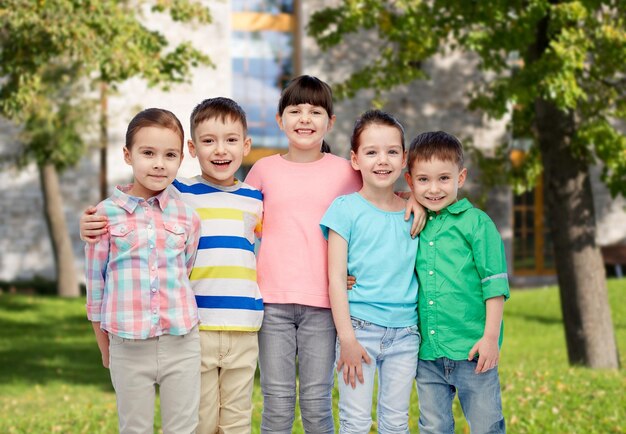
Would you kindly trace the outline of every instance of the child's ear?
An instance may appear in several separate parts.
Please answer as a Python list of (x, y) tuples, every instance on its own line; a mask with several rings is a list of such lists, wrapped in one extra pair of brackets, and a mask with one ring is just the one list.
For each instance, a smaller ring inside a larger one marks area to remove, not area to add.
[(357, 157), (354, 151), (350, 151), (350, 161), (353, 169), (356, 170), (360, 170), (357, 160)]
[(192, 139), (189, 139), (187, 143), (189, 152), (189, 153), (193, 159), (194, 158), (196, 157), (196, 150), (195, 145)]
[(413, 186), (411, 174), (408, 171), (404, 173), (405, 180), (411, 191), (413, 192)]
[(460, 188), (464, 185), (467, 175), (467, 168), (463, 168), (459, 174), (458, 181), (458, 188)]
[(126, 147), (124, 147), (123, 150), (124, 157), (124, 161), (129, 165), (132, 165), (131, 155), (130, 150)]
[(284, 130), (284, 128), (281, 114), (280, 113), (276, 113), (275, 118), (278, 125), (281, 130)]
[(327, 131), (331, 131), (333, 127), (336, 120), (336, 115), (333, 115), (329, 117), (329, 121)]
[(243, 148), (243, 155), (244, 157), (248, 155), (250, 152), (251, 151), (252, 139), (250, 136), (247, 136), (244, 141)]

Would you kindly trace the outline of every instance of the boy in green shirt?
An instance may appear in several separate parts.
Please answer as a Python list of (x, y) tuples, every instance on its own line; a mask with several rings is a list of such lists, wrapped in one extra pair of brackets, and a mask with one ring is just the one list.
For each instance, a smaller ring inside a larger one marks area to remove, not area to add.
[(411, 142), (406, 179), (416, 200), (428, 210), (428, 223), (421, 233), (416, 263), (419, 285), (418, 309), (422, 341), (419, 353), (419, 367), (416, 375), (420, 408), (419, 433), (454, 433), (452, 402), (457, 391), (462, 408), (472, 433), (505, 433), (497, 367), (502, 336), (502, 318), (504, 301), (509, 297), (507, 267), (502, 240), (492, 220), (483, 212), (473, 207), (467, 199), (457, 200), (457, 194), (467, 177), (467, 169), (463, 167), (463, 150), (458, 138), (441, 131), (420, 134)]

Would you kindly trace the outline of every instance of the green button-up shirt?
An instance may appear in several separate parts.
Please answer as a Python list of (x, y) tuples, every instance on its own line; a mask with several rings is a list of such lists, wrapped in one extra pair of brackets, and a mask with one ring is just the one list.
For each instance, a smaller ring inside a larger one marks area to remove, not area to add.
[[(485, 300), (499, 296), (509, 297), (507, 266), (502, 240), (495, 225), (486, 213), (474, 207), (467, 199), (463, 199), (442, 210), (439, 214), (430, 211), (427, 224), (421, 233), (416, 264), (419, 283), (419, 300), (418, 305), (420, 329), (422, 336), (419, 358), (425, 360), (434, 360), (443, 356), (453, 360), (466, 360), (471, 347), (483, 336), (486, 316)], [(501, 327), (500, 340), (501, 345), (503, 335)]]

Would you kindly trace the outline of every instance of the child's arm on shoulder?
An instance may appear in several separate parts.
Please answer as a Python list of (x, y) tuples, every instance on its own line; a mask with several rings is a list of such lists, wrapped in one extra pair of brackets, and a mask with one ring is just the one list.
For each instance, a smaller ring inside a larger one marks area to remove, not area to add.
[(96, 338), (97, 343), (101, 353), (103, 366), (108, 369), (109, 367), (109, 338), (108, 334), (100, 328), (100, 322), (92, 322), (92, 324)]
[(411, 213), (414, 217), (412, 224), (410, 232), (412, 238), (415, 238), (423, 229), (426, 223), (426, 219), (427, 215), (426, 211), (423, 206), (419, 204), (411, 192), (407, 192), (399, 196), (407, 200), (405, 215), (405, 220), (409, 220)]
[(96, 207), (88, 207), (80, 217), (80, 239), (88, 243), (95, 243), (99, 240), (101, 235), (105, 234), (107, 231), (108, 220), (106, 216), (102, 215), (96, 215)]
[(336, 232), (329, 228), (328, 239), (328, 255), (329, 293), (332, 312), (340, 344), (340, 356), (337, 362), (337, 372), (342, 371), (345, 384), (350, 384), (352, 388), (356, 388), (356, 380), (362, 383), (364, 382), (361, 364), (363, 360), (367, 365), (371, 362), (370, 358), (364, 348), (360, 345), (355, 336), (350, 317), (346, 285), (347, 256), (348, 242)]
[(472, 360), (477, 352), (479, 357), (475, 373), (483, 373), (497, 366), (499, 359), (499, 339), (503, 315), (504, 301), (504, 296), (497, 296), (486, 300), (486, 317), (483, 337), (473, 346), (468, 355), (468, 360)]

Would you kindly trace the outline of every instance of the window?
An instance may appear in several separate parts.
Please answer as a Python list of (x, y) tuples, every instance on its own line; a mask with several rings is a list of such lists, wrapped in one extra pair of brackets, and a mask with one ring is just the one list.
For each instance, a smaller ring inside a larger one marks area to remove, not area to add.
[(515, 195), (513, 201), (513, 220), (514, 238), (513, 242), (514, 260), (513, 268), (516, 275), (550, 275), (555, 273), (553, 247), (547, 222), (544, 215), (544, 207), (543, 184), (540, 178), (534, 190), (519, 195)]
[(244, 166), (249, 166), (261, 157), (278, 152), (287, 147), (287, 140), (276, 124), (275, 117), (278, 102), (282, 88), (294, 75), (294, 50), (296, 35), (296, 21), (293, 1), (249, 0), (236, 0), (231, 2), (232, 12), (232, 48), (233, 98), (245, 109), (248, 120), (249, 133), (253, 141), (253, 151), (244, 161)]

